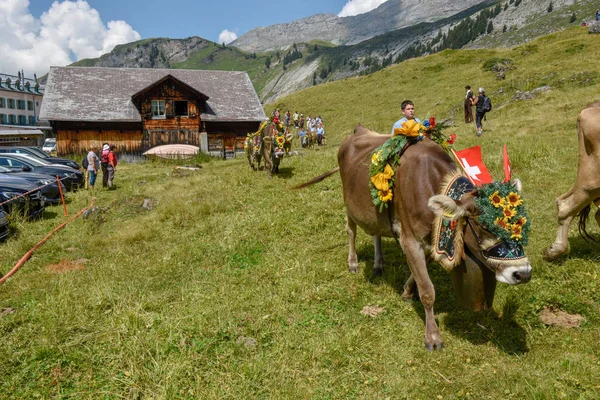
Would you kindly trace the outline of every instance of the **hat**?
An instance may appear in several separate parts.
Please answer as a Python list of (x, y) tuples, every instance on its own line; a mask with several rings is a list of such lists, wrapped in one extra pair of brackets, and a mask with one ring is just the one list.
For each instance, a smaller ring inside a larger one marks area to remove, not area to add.
[(465, 88), (466, 89), (471, 89), (470, 85), (466, 85)]
[(102, 149), (103, 150), (109, 150), (109, 145), (107, 144), (105, 144)]
[(480, 93), (484, 93), (484, 88), (480, 87), (478, 91)]

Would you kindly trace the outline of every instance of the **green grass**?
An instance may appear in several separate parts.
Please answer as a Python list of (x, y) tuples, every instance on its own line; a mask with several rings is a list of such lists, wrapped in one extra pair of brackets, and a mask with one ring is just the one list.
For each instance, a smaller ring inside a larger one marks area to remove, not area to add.
[[(282, 160), (281, 174), (269, 180), (263, 172), (252, 172), (242, 157), (233, 161), (201, 160), (201, 171), (176, 171), (170, 163), (121, 164), (116, 175), (117, 191), (98, 191), (96, 205), (105, 210), (91, 219), (78, 219), (50, 239), (14, 277), (0, 287), (0, 308), (12, 307), (16, 312), (0, 316), (0, 398), (107, 398), (206, 399), (212, 398), (419, 399), (594, 399), (600, 397), (600, 356), (598, 344), (600, 316), (600, 283), (597, 245), (584, 242), (571, 227), (569, 256), (557, 265), (544, 262), (540, 253), (555, 239), (555, 198), (573, 184), (577, 163), (576, 117), (585, 104), (598, 99), (597, 84), (600, 56), (595, 37), (579, 27), (509, 50), (450, 51), (409, 61), (368, 76), (323, 85), (283, 98), (278, 106), (324, 117), (329, 145)], [(404, 303), (399, 296), (409, 271), (403, 255), (391, 239), (384, 240), (385, 270), (383, 278), (372, 277), (372, 240), (361, 232), (356, 240), (361, 273), (349, 275), (341, 182), (336, 176), (300, 192), (288, 189), (336, 166), (337, 146), (358, 122), (385, 133), (400, 116), (399, 104), (407, 96), (416, 102), (417, 116), (454, 119), (458, 150), (479, 143), (493, 176), (502, 177), (501, 146), (507, 143), (515, 175), (521, 178), (533, 229), (527, 251), (535, 271), (531, 283), (519, 286), (498, 285), (493, 314), (476, 314), (455, 308), (449, 277), (438, 265), (429, 268), (438, 295), (435, 308), (446, 349), (430, 354), (423, 347), (423, 309), (420, 303)], [(50, 230), (64, 220), (61, 207), (50, 207), (42, 220), (28, 223), (17, 220), (11, 226), (17, 233), (0, 247), (0, 270), (4, 273)], [(473, 126), (462, 123), (463, 85), (484, 86), (495, 103), (479, 140)], [(537, 314), (548, 305), (585, 316), (586, 322), (577, 329), (546, 328)], [(482, 67), (487, 59), (511, 59), (514, 67), (502, 82)], [(555, 87), (530, 101), (511, 100), (516, 90), (530, 90), (543, 83)], [(85, 260), (84, 269), (56, 275), (47, 267), (64, 260)], [(88, 191), (69, 195), (68, 213), (73, 214), (91, 202)], [(364, 317), (359, 311), (368, 304), (386, 308), (377, 318)], [(585, 63), (568, 49), (579, 43), (588, 49)], [(154, 199), (152, 211), (140, 208), (144, 198)], [(590, 223), (592, 233), (598, 238), (598, 227)]]

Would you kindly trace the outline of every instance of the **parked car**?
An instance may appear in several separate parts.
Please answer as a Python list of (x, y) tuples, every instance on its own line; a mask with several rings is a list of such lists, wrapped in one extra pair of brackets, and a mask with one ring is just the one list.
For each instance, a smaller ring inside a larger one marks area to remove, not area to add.
[(21, 154), (0, 154), (0, 166), (13, 170), (38, 173), (48, 175), (55, 178), (58, 175), (68, 191), (75, 190), (83, 185), (84, 179), (83, 173), (80, 171), (76, 171), (70, 167), (48, 163), (40, 159)]
[(6, 146), (4, 147), (0, 147), (0, 153), (10, 153), (23, 154), (35, 156), (44, 160), (50, 163), (55, 164), (66, 165), (75, 169), (78, 170), (80, 169), (80, 165), (75, 161), (66, 158), (54, 157), (49, 155), (43, 151), (36, 147), (16, 146)]
[[(45, 209), (45, 200), (40, 191), (38, 190), (20, 197), (19, 196), (32, 191), (36, 188), (36, 186), (27, 182), (20, 183), (12, 182), (11, 183), (0, 181), (0, 203), (4, 203), (2, 206), (3, 210), (8, 213), (13, 212), (21, 212), (30, 218), (40, 217)], [(15, 198), (15, 200), (5, 203), (5, 202), (12, 199)]]
[(41, 150), (48, 154), (56, 154), (56, 138), (47, 138), (44, 143)]
[(8, 221), (6, 217), (6, 215), (2, 208), (0, 206), (0, 241), (5, 240), (9, 233), (8, 225)]
[(55, 176), (54, 178), (48, 175), (20, 171), (16, 171), (0, 166), (0, 181), (4, 180), (9, 183), (11, 182), (21, 182), (23, 181), (28, 182), (40, 188), (41, 193), (46, 198), (46, 203), (57, 204), (61, 202), (59, 183), (64, 194), (66, 192), (66, 188), (62, 182), (57, 182)]

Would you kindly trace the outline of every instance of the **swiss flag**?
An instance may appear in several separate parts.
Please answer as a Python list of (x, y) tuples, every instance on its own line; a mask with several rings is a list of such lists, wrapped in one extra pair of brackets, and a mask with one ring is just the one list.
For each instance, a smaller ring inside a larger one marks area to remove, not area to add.
[(482, 155), (480, 146), (473, 147), (458, 151), (454, 151), (455, 156), (465, 172), (473, 183), (478, 186), (493, 182), (493, 179), (482, 160)]
[(509, 182), (511, 178), (511, 168), (510, 161), (508, 156), (507, 149), (506, 145), (504, 145), (503, 150), (503, 162), (505, 178), (504, 182)]

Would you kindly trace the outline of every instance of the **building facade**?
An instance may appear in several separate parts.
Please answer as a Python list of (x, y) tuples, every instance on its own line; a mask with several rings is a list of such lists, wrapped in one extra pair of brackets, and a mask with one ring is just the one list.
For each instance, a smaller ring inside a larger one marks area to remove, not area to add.
[(20, 73), (16, 76), (0, 73), (0, 130), (22, 130), (27, 127), (37, 126), (32, 129), (39, 129), (38, 122), (44, 90), (34, 79), (24, 78)]
[(114, 144), (121, 153), (140, 153), (158, 145), (171, 144), (188, 144), (198, 146), (205, 152), (224, 155), (242, 148), (247, 133), (256, 131), (262, 121), (266, 119), (262, 106), (246, 72), (128, 68), (68, 67), (51, 67), (45, 90), (45, 99), (40, 114), (40, 119), (49, 121), (57, 140), (57, 154), (82, 153), (93, 146), (98, 146), (105, 142)]

